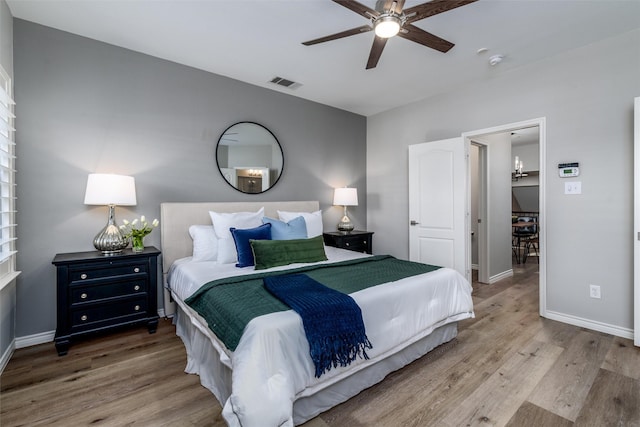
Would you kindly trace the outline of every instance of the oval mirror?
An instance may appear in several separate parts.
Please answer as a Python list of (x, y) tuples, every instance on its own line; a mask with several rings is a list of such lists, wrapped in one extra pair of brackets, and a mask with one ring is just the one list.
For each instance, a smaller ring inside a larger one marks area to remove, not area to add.
[(219, 139), (216, 150), (216, 158), (219, 171), (227, 182), (236, 189), (242, 192), (252, 194), (262, 193), (274, 186), (282, 174), (284, 161), (282, 148), (273, 133), (263, 126), (252, 122), (239, 122), (226, 129)]

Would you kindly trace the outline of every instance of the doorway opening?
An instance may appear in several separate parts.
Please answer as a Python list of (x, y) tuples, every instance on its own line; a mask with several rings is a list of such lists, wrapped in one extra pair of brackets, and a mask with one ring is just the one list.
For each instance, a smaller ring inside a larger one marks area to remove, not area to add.
[[(471, 235), (468, 252), (473, 267), (478, 269), (478, 281), (482, 283), (493, 283), (499, 280), (513, 275), (513, 269), (523, 265), (514, 262), (514, 256), (512, 217), (514, 212), (536, 214), (537, 228), (535, 258), (531, 257), (526, 262), (539, 262), (539, 299), (540, 315), (544, 316), (546, 311), (545, 208), (545, 118), (540, 118), (464, 133), (463, 137), (468, 145), (470, 154), (469, 171), (469, 228)], [(515, 154), (522, 163), (522, 168), (515, 167)]]

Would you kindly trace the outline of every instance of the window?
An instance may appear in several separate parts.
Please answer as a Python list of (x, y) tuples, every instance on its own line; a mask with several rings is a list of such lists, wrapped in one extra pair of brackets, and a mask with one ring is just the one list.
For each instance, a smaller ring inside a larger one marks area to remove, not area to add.
[(20, 273), (16, 271), (16, 243), (15, 200), (15, 153), (14, 102), (12, 98), (12, 90), (11, 79), (4, 69), (0, 66), (0, 289), (9, 283)]

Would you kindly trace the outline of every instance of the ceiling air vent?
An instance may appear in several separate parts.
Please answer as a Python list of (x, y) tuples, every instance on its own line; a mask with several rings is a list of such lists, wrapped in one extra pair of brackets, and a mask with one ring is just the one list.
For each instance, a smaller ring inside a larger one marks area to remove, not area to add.
[(275, 77), (269, 82), (291, 89), (296, 89), (301, 86), (303, 85), (301, 84), (293, 81), (280, 77)]

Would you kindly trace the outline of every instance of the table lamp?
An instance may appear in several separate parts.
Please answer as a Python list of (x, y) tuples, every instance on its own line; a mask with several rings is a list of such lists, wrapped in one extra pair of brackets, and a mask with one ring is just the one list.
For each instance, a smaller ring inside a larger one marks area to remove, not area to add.
[(358, 206), (357, 189), (355, 188), (346, 188), (336, 188), (334, 194), (334, 199), (333, 204), (345, 207), (344, 208), (344, 214), (337, 227), (339, 231), (346, 232), (346, 233), (351, 232), (354, 228), (354, 226), (347, 214), (347, 206)]
[(84, 204), (89, 205), (107, 205), (109, 208), (108, 221), (106, 225), (95, 237), (93, 243), (96, 249), (107, 255), (111, 255), (121, 252), (128, 244), (128, 240), (125, 239), (115, 221), (115, 205), (132, 206), (136, 205), (136, 201), (135, 182), (133, 177), (120, 175), (108, 174), (89, 174), (87, 182)]

